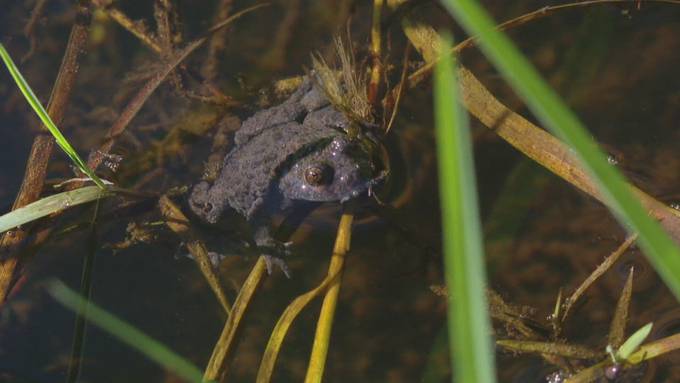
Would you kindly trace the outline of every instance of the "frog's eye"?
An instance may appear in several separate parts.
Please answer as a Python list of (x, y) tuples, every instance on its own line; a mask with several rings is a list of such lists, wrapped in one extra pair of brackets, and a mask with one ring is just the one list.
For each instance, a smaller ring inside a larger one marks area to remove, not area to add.
[(213, 209), (214, 207), (212, 203), (208, 202), (206, 202), (202, 207), (203, 212), (207, 214), (208, 213), (210, 213)]
[(327, 165), (313, 165), (306, 168), (304, 172), (304, 177), (306, 182), (310, 185), (314, 186), (318, 186), (323, 184), (328, 183), (332, 180), (333, 172), (332, 168)]

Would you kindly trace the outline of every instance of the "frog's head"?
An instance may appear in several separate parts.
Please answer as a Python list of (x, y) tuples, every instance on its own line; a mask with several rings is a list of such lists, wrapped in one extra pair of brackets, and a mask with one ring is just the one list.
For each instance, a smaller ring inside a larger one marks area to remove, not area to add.
[(338, 133), (323, 145), (318, 146), (311, 152), (295, 160), (293, 164), (284, 171), (279, 181), (279, 189), (285, 198), (293, 200), (322, 201), (338, 201), (342, 202), (358, 196), (385, 177), (377, 165), (375, 153), (376, 144), (366, 138), (366, 142), (356, 139), (351, 139), (347, 135)]
[(210, 191), (210, 185), (204, 181), (199, 183), (194, 187), (188, 200), (191, 210), (198, 216), (207, 222), (213, 224), (217, 222), (220, 217), (222, 212), (224, 209), (224, 201), (218, 198), (214, 198)]

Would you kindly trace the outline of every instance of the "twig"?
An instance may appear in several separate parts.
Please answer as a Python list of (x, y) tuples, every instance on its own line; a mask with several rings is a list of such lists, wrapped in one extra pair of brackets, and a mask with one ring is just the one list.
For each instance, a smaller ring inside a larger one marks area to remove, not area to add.
[(179, 28), (176, 11), (172, 3), (168, 0), (156, 0), (154, 3), (154, 16), (157, 26), (157, 34), (164, 53), (172, 52), (175, 46), (182, 43), (181, 34), (177, 33), (177, 29)]
[(381, 19), (382, 9), (384, 1), (382, 0), (373, 0), (373, 10), (371, 32), (371, 39), (370, 54), (372, 62), (368, 88), (368, 100), (373, 106), (376, 102), (381, 79), (382, 77), (382, 64), (381, 60), (382, 46)]
[(635, 234), (630, 236), (591, 273), (579, 286), (570, 297), (565, 300), (565, 305), (562, 320), (564, 322), (572, 307), (577, 301), (594, 282), (610, 268), (630, 246), (634, 243), (637, 238), (637, 234)]
[(601, 356), (604, 353), (596, 351), (589, 347), (585, 346), (568, 344), (564, 344), (552, 342), (522, 341), (500, 339), (496, 341), (497, 345), (514, 352), (523, 353), (548, 354), (573, 359), (595, 359)]
[(43, 14), (44, 9), (47, 2), (47, 0), (38, 0), (32, 10), (31, 15), (23, 30), (25, 37), (29, 39), (30, 45), (29, 51), (26, 54), (22, 56), (21, 61), (22, 63), (29, 59), (35, 52), (37, 43), (35, 35), (35, 27), (38, 21)]
[(136, 22), (130, 19), (122, 12), (116, 8), (110, 5), (110, 1), (104, 0), (92, 0), (93, 4), (94, 4), (125, 29), (127, 30), (139, 39), (144, 44), (156, 53), (162, 53), (163, 49), (155, 37), (148, 30), (147, 26), (141, 22)]
[(391, 108), (391, 114), (390, 119), (386, 126), (384, 135), (387, 135), (391, 129), (397, 114), (400, 104), (401, 98), (403, 94), (404, 88), (404, 81), (405, 81), (408, 69), (408, 62), (411, 48), (411, 44), (408, 42), (404, 52), (404, 56), (402, 64), (402, 71), (399, 82), (396, 89), (396, 97), (393, 104)]
[[(227, 30), (223, 29), (212, 35), (208, 44), (208, 51), (207, 56), (201, 70), (201, 76), (209, 82), (213, 81), (217, 77), (219, 68), (219, 57), (226, 48)], [(220, 0), (215, 13), (214, 22), (218, 22), (227, 18), (231, 11), (233, 0)]]
[(301, 14), (300, 7), (300, 0), (286, 0), (285, 13), (273, 36), (273, 44), (267, 53), (259, 61), (263, 67), (270, 71), (274, 71), (279, 70), (286, 61), (286, 54), (292, 38), (294, 28)]
[[(178, 26), (177, 14), (173, 7), (172, 3), (168, 0), (154, 0), (154, 16), (156, 23), (157, 39), (162, 49), (161, 58), (166, 59), (175, 51), (175, 47), (182, 42), (181, 34), (177, 33)], [(181, 77), (175, 70), (167, 74), (167, 75), (175, 88), (182, 93), (186, 93)]]
[[(242, 16), (259, 8), (265, 5), (257, 5), (245, 9), (235, 14), (211, 28), (205, 36), (191, 42), (184, 48), (173, 55), (161, 70), (148, 81), (137, 93), (127, 105), (116, 122), (111, 127), (105, 137), (105, 141), (98, 150), (103, 153), (108, 153), (113, 145), (116, 138), (122, 134), (131, 120), (135, 117), (150, 95), (154, 92), (167, 76), (171, 72), (187, 57), (206, 41), (211, 34), (216, 32), (225, 27)], [(88, 165), (92, 168), (96, 168), (101, 161), (101, 157), (97, 156), (97, 158), (92, 158)]]

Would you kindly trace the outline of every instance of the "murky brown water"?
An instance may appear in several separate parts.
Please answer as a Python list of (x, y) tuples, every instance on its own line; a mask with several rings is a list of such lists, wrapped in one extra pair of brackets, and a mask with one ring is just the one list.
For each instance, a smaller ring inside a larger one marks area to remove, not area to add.
[[(429, 84), (408, 93), (386, 145), (393, 155), (395, 184), (392, 196), (399, 206), (379, 216), (364, 210), (355, 228), (336, 318), (326, 374), (326, 382), (434, 382), (450, 380), (445, 345), (445, 303), (429, 286), (442, 284), (436, 174)], [(92, 300), (148, 333), (202, 368), (206, 364), (225, 318), (194, 262), (179, 255), (186, 253), (178, 238), (165, 229), (155, 229), (156, 241), (113, 252), (107, 245), (124, 240), (126, 224), (156, 221), (160, 217), (153, 202), (120, 213), (114, 203), (103, 204), (94, 246), (87, 230), (61, 232), (71, 224), (91, 220), (93, 207), (78, 208), (53, 223), (55, 233), (26, 266), (18, 288), (0, 314), (0, 381), (64, 382), (72, 342), (74, 315), (52, 300), (42, 288), (42, 281), (56, 276), (77, 289), (84, 257), (95, 248)], [(669, 203), (680, 201), (680, 6), (644, 3), (640, 11), (607, 6), (561, 12), (510, 31), (510, 35), (572, 106), (597, 139), (618, 159), (620, 168), (645, 191)], [(509, 302), (535, 308), (537, 319), (550, 314), (560, 287), (570, 293), (624, 238), (624, 233), (601, 205), (524, 158), (482, 126), (474, 130), (481, 207), (486, 228), (491, 286)], [(275, 79), (303, 73), (312, 51), (331, 52), (331, 36), (344, 28), (349, 16), (358, 56), (365, 55), (371, 11), (367, 3), (331, 2), (278, 2), (234, 23), (215, 81), (222, 91), (247, 103), (237, 114), (246, 116), (256, 109), (256, 90), (270, 85)], [(176, 127), (214, 112), (199, 102), (186, 100), (166, 83), (150, 99), (113, 150), (125, 156), (117, 181), (127, 188), (144, 181), (144, 190), (162, 191), (195, 182), (200, 176), (213, 131), (200, 138)], [(153, 72), (156, 57), (110, 19), (96, 18), (91, 43), (62, 129), (83, 154), (95, 147), (132, 94), (144, 83), (133, 79)], [(293, 237), (297, 247), (289, 262), (294, 277), (288, 280), (278, 272), (266, 280), (247, 316), (228, 381), (253, 381), (271, 329), (288, 302), (313, 287), (324, 277), (333, 242), (339, 209), (331, 207), (317, 212)], [(567, 322), (564, 335), (570, 341), (604, 349), (611, 316), (631, 264), (636, 266), (629, 332), (653, 320), (655, 340), (680, 331), (680, 307), (638, 251), (632, 251), (589, 292)], [(6, 148), (0, 152), (0, 205), (4, 212), (12, 203), (37, 126), (4, 70), (0, 71), (1, 126)], [(94, 382), (145, 381), (177, 381), (160, 368), (97, 328), (88, 327), (83, 351), (81, 380)], [(73, 16), (68, 2), (48, 2), (44, 20), (36, 30), (37, 50), (20, 68), (39, 96), (45, 101), (58, 67)], [(289, 334), (276, 367), (274, 382), (300, 382), (304, 376), (319, 307), (317, 302), (304, 311)], [(498, 351), (498, 369), (501, 382), (537, 382), (554, 369), (537, 358)], [(17, 60), (28, 51), (28, 40), (20, 34), (32, 6), (14, 0), (0, 15), (0, 36)], [(462, 60), (500, 99), (525, 116), (529, 115), (495, 71), (474, 48), (464, 52)], [(213, 24), (213, 3), (197, 5), (182, 1), (179, 8), (186, 36), (197, 36)], [(232, 300), (255, 259), (235, 257), (225, 261), (219, 270)], [(677, 352), (647, 365), (643, 382), (670, 382), (680, 380)], [(544, 6), (544, 2), (517, 1), (511, 4), (487, 1), (496, 19), (505, 20)], [(395, 66), (391, 84), (398, 78), (404, 41), (397, 22), (391, 21), (387, 62)], [(49, 179), (71, 177), (66, 158), (58, 152), (50, 164)], [(152, 17), (152, 6), (122, 2), (121, 8), (133, 18)], [(426, 4), (421, 13), (437, 26), (451, 25), (440, 10)], [(206, 58), (203, 48), (189, 58), (186, 65), (199, 71)], [(161, 153), (157, 148), (160, 141), (171, 150)], [(197, 229), (215, 234), (215, 230), (198, 224)], [(244, 8), (249, 2), (235, 2), (234, 9)]]

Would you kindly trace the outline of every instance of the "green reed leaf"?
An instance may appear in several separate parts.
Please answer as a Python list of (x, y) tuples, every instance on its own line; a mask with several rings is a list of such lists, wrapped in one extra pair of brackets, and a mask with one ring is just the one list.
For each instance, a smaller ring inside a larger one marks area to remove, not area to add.
[(69, 157), (79, 170), (88, 176), (99, 188), (104, 189), (105, 187), (104, 183), (87, 165), (79, 156), (75, 150), (54, 123), (28, 84), (11, 58), (4, 45), (0, 43), (0, 56), (11, 75), (14, 80), (29, 104), (52, 135), (59, 146)]
[[(467, 114), (463, 111), (458, 98), (458, 85), (455, 78), (451, 56), (443, 55), (434, 72), (434, 99), (442, 221), (445, 273), (448, 291), (448, 317), (449, 339), (455, 382), (479, 382), (490, 383), (495, 381), (494, 356), (485, 292), (485, 278), (484, 255), (476, 189), (476, 182)], [(442, 52), (449, 52), (450, 42), (444, 41)]]

